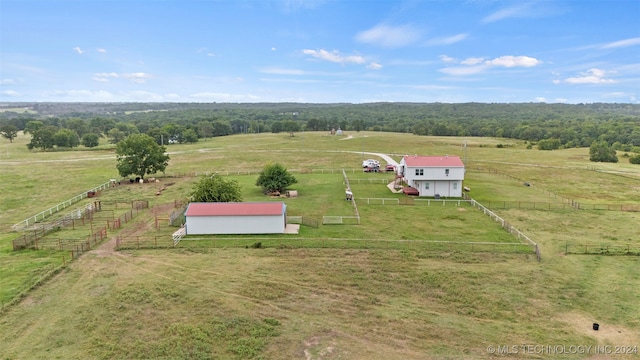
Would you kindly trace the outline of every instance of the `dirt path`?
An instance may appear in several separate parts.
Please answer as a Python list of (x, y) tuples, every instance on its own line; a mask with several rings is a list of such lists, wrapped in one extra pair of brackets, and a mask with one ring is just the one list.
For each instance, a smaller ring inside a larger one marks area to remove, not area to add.
[(157, 205), (153, 207), (147, 212), (141, 214), (139, 218), (134, 219), (135, 225), (126, 224), (118, 234), (110, 236), (108, 241), (104, 242), (92, 251), (99, 257), (105, 257), (119, 254), (115, 250), (118, 237), (126, 237), (141, 236), (153, 229), (149, 221), (140, 221), (141, 219), (148, 218), (155, 219), (155, 216), (161, 216), (163, 217), (169, 214), (174, 207), (174, 203), (169, 203)]

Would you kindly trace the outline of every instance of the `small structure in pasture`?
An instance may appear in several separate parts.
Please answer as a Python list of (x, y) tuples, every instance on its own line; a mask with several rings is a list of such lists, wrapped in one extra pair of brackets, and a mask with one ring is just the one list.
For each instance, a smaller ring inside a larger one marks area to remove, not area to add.
[(187, 235), (217, 234), (267, 234), (284, 233), (286, 226), (286, 204), (282, 202), (205, 202), (201, 203), (189, 203), (185, 215), (185, 226)]

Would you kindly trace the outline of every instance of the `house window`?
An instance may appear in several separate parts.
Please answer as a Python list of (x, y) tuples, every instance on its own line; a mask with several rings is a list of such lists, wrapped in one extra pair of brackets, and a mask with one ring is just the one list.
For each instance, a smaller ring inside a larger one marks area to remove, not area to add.
[(424, 169), (415, 169), (415, 175), (418, 176), (423, 176), (424, 174)]
[(457, 187), (458, 183), (454, 182), (453, 185), (453, 190), (457, 190)]
[(425, 184), (425, 190), (429, 190), (430, 184), (431, 183), (427, 182), (423, 184)]
[(448, 176), (449, 174), (449, 169), (445, 169), (445, 175)]

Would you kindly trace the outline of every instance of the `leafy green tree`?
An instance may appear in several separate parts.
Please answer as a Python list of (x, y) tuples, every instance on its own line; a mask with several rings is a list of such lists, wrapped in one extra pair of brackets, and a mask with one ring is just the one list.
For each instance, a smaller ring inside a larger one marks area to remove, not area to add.
[(88, 123), (84, 120), (82, 119), (74, 118), (66, 121), (66, 123), (65, 128), (70, 129), (75, 131), (80, 138), (82, 138), (85, 134), (89, 132), (89, 127)]
[(229, 135), (233, 133), (233, 131), (229, 122), (225, 121), (215, 121), (213, 124), (213, 136), (224, 136)]
[(279, 133), (283, 131), (283, 125), (282, 121), (274, 121), (271, 125), (271, 132), (274, 133)]
[(294, 136), (294, 132), (296, 132), (300, 130), (300, 124), (292, 120), (288, 120), (283, 122), (283, 127), (282, 127), (284, 131), (289, 132), (290, 136), (292, 137)]
[(55, 142), (54, 137), (59, 128), (52, 126), (47, 126), (38, 129), (32, 132), (32, 137), (31, 141), (27, 145), (28, 149), (33, 150), (31, 149), (38, 148), (43, 150), (43, 151), (54, 148)]
[(82, 138), (82, 145), (89, 148), (96, 147), (99, 145), (99, 135), (94, 133), (86, 133)]
[(57, 147), (66, 147), (71, 148), (76, 147), (80, 144), (80, 140), (78, 134), (73, 130), (64, 128), (66, 129), (59, 129), (54, 135), (54, 142)]
[(214, 128), (213, 127), (212, 123), (208, 121), (199, 121), (197, 125), (198, 132), (199, 136), (205, 139), (205, 142), (207, 138), (212, 137)]
[(236, 180), (228, 180), (221, 176), (213, 174), (215, 175), (202, 177), (198, 183), (194, 187), (190, 195), (191, 201), (198, 202), (242, 202), (240, 186)]
[(271, 164), (272, 163), (265, 165), (256, 182), (256, 185), (262, 187), (265, 193), (278, 192), (282, 192), (289, 186), (297, 182), (297, 179), (287, 171), (285, 167), (277, 163)]
[(182, 133), (180, 138), (183, 143), (196, 143), (198, 140), (198, 136), (195, 130), (191, 129), (185, 129)]
[(308, 120), (306, 124), (306, 130), (309, 131), (322, 131), (326, 130), (327, 126), (327, 122), (324, 120), (322, 120), (315, 118)]
[(18, 128), (16, 126), (9, 124), (6, 125), (2, 125), (0, 128), (0, 135), (5, 138), (9, 140), (11, 144), (12, 140), (17, 137), (18, 132)]
[(629, 162), (632, 164), (640, 164), (640, 154), (632, 156), (629, 158)]
[(608, 162), (617, 163), (618, 159), (616, 155), (616, 151), (611, 148), (606, 141), (594, 141), (590, 147), (590, 161), (595, 162)]
[(44, 128), (44, 124), (42, 121), (35, 120), (27, 122), (24, 131), (25, 134), (34, 134), (34, 132), (40, 129)]
[(139, 132), (138, 128), (133, 124), (120, 122), (116, 124), (115, 128), (119, 130), (125, 134), (125, 136), (128, 136), (134, 134), (138, 134)]
[(116, 126), (115, 120), (108, 118), (95, 117), (97, 118), (92, 118), (89, 122), (90, 131), (95, 133), (99, 135), (107, 135), (109, 131)]
[(365, 129), (365, 124), (364, 120), (360, 119), (357, 119), (352, 121), (352, 126), (354, 131), (359, 132)]
[(126, 177), (130, 175), (136, 175), (143, 179), (146, 174), (153, 174), (159, 172), (164, 172), (169, 162), (169, 156), (165, 154), (166, 148), (157, 144), (154, 138), (145, 134), (133, 134), (118, 143), (116, 147), (117, 161), (116, 167), (122, 177)]
[(118, 144), (118, 143), (126, 138), (126, 133), (122, 131), (117, 128), (113, 128), (108, 131), (109, 142), (113, 144)]
[(539, 150), (554, 150), (559, 149), (561, 144), (559, 139), (543, 139), (539, 141), (538, 142), (537, 146)]

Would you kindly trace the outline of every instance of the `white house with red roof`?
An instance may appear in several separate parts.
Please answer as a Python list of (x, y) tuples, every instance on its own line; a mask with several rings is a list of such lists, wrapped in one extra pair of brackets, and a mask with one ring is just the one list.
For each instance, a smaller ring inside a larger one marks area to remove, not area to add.
[(463, 188), (462, 183), (464, 179), (465, 172), (465, 168), (464, 164), (460, 158), (456, 156), (413, 156), (407, 155), (402, 158), (397, 170), (399, 174), (408, 185), (416, 190), (422, 196), (462, 197)]
[(201, 203), (190, 203), (185, 213), (186, 222), (185, 226), (187, 235), (206, 234), (265, 234), (284, 233), (286, 225), (286, 204), (282, 202), (205, 202)]

